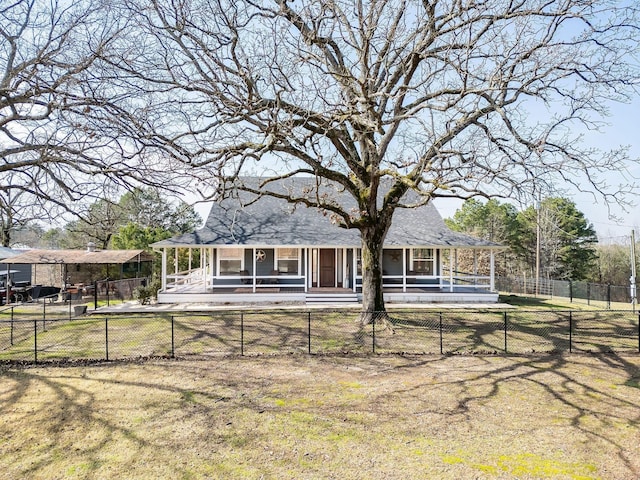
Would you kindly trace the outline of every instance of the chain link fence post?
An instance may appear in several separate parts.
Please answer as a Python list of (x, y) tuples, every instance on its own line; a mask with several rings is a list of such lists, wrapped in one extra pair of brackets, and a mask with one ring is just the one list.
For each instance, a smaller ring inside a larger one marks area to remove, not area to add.
[(13, 346), (14, 344), (14, 339), (13, 341), (14, 335), (14, 307), (11, 307), (10, 324), (10, 345)]
[(245, 313), (241, 312), (240, 317), (240, 347), (241, 353), (240, 351), (241, 356), (244, 356), (244, 314)]
[(375, 335), (376, 333), (375, 327), (376, 319), (376, 312), (373, 312), (372, 317), (372, 323), (371, 321), (372, 327), (372, 353), (375, 354), (376, 352), (376, 339)]
[(108, 331), (108, 317), (105, 317), (105, 351), (106, 361), (109, 361), (109, 350)]
[(504, 348), (505, 354), (508, 353), (507, 336), (507, 322), (508, 316), (507, 311), (505, 311), (503, 312), (504, 324)]
[(308, 354), (311, 355), (312, 351), (311, 342), (311, 311), (307, 312), (308, 334)]
[(34, 362), (36, 365), (38, 361), (37, 354), (37, 319), (34, 319)]
[(442, 356), (444, 352), (443, 349), (443, 325), (442, 312), (439, 312), (439, 337), (440, 349), (440, 353)]
[(175, 358), (175, 336), (174, 319), (174, 315), (171, 315), (171, 358)]
[(569, 280), (569, 300), (571, 304), (573, 301), (573, 284), (571, 280)]
[(570, 311), (569, 314), (569, 352), (572, 353), (572, 342), (573, 326), (572, 311)]

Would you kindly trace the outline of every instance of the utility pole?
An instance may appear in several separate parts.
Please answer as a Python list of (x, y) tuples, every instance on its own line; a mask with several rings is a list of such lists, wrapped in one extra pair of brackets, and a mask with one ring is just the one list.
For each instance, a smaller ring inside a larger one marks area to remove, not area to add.
[(635, 311), (635, 307), (637, 299), (636, 274), (636, 266), (635, 243), (635, 232), (633, 229), (631, 232), (631, 266), (630, 289), (630, 293), (633, 311)]
[(536, 228), (536, 269), (535, 276), (536, 276), (535, 283), (535, 297), (539, 296), (540, 290), (539, 286), (540, 272), (540, 257), (541, 251), (540, 218), (541, 204), (540, 197), (538, 197), (537, 207)]

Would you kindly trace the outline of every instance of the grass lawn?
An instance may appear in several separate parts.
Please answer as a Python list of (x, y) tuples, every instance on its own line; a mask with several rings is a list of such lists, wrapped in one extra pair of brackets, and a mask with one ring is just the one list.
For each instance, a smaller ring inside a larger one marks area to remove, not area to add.
[(0, 366), (0, 467), (3, 478), (23, 479), (203, 479), (409, 479), (418, 478), (451, 479), (483, 478), (520, 479), (635, 479), (640, 477), (640, 356), (574, 355), (528, 356), (313, 356), (303, 355), (212, 358), (208, 360), (153, 360), (137, 363), (110, 363), (61, 367), (32, 367)]

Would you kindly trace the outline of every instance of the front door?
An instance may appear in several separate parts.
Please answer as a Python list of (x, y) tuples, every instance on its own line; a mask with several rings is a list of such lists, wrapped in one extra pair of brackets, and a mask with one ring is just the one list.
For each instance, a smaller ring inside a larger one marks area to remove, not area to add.
[(335, 287), (335, 249), (320, 249), (320, 276), (319, 287)]

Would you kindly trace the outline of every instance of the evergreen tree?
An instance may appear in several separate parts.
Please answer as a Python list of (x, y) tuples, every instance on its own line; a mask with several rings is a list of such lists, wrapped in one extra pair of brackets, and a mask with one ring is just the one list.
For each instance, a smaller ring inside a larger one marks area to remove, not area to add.
[(549, 278), (571, 280), (583, 280), (589, 277), (596, 266), (596, 252), (597, 236), (593, 227), (588, 221), (582, 212), (578, 210), (574, 202), (568, 199), (560, 197), (551, 197), (542, 201), (540, 205), (540, 215), (533, 207), (529, 207), (519, 215), (521, 241), (515, 246), (521, 255), (526, 255), (527, 262), (534, 270), (536, 254), (537, 222), (539, 217), (540, 227), (540, 274)]
[(597, 238), (594, 228), (577, 208), (573, 201), (559, 197), (551, 197), (541, 202), (539, 213), (533, 206), (518, 212), (513, 205), (492, 199), (485, 203), (475, 200), (469, 200), (454, 214), (453, 218), (444, 220), (451, 229), (503, 244), (509, 247), (509, 251), (497, 265), (498, 274), (519, 273), (526, 271), (528, 275), (534, 275), (536, 271), (538, 228), (539, 221), (541, 275), (551, 278), (562, 279), (583, 280), (592, 276), (595, 269), (597, 256), (595, 248)]
[(89, 206), (87, 214), (80, 219), (67, 223), (62, 231), (58, 229), (52, 230), (46, 237), (49, 243), (53, 243), (59, 248), (85, 248), (88, 242), (94, 242), (98, 248), (139, 249), (148, 249), (150, 244), (171, 236), (195, 230), (203, 222), (193, 207), (182, 201), (172, 202), (155, 190), (148, 188), (146, 189), (136, 189), (125, 194), (116, 202), (105, 199), (100, 199)]

